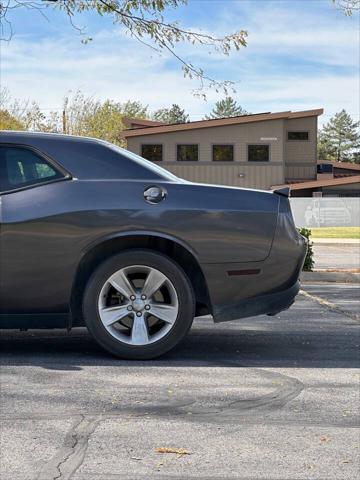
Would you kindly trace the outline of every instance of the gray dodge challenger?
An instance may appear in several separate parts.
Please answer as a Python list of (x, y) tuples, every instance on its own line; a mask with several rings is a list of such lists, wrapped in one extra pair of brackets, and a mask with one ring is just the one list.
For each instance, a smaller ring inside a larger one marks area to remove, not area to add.
[(305, 239), (296, 231), (289, 204), (288, 190), (262, 191), (192, 183), (176, 177), (159, 166), (121, 148), (100, 140), (62, 135), (2, 131), (0, 139), (0, 328), (71, 328), (85, 325), (98, 343), (114, 355), (130, 359), (149, 359), (164, 354), (180, 342), (189, 330), (194, 317), (211, 314), (215, 323), (263, 314), (273, 315), (289, 307), (299, 291), (299, 277), (306, 251)]

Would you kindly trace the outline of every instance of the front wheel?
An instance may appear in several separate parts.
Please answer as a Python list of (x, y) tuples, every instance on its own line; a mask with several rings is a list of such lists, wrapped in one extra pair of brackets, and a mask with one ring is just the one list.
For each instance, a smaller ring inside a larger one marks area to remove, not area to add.
[(194, 317), (195, 307), (194, 295), (189, 281), (182, 269), (166, 256), (152, 251), (142, 250), (128, 250), (109, 258), (96, 269), (88, 282), (83, 299), (83, 314), (88, 330), (100, 345), (111, 353), (119, 357), (129, 359), (151, 359), (166, 353), (182, 340), (191, 326)]

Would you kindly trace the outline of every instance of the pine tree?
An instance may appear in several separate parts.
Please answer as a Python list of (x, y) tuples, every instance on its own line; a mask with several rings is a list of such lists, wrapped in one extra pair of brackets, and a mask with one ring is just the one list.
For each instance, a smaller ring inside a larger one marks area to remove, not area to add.
[(189, 116), (185, 112), (185, 110), (181, 108), (178, 104), (173, 104), (171, 108), (163, 108), (158, 110), (154, 112), (153, 116), (154, 120), (160, 121), (166, 123), (172, 124), (181, 123), (185, 123), (189, 121)]
[(240, 106), (233, 98), (228, 96), (221, 100), (215, 103), (215, 105), (210, 114), (205, 116), (206, 119), (212, 119), (219, 118), (232, 117), (250, 114)]
[(360, 122), (354, 122), (349, 114), (343, 109), (332, 117), (319, 133), (319, 139), (318, 146), (319, 158), (325, 160), (343, 161), (357, 163), (359, 162), (360, 136), (359, 128)]

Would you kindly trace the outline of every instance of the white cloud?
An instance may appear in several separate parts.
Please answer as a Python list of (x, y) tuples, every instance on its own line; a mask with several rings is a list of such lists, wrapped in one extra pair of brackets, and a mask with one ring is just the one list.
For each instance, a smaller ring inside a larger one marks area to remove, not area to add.
[[(243, 29), (248, 32), (248, 47), (241, 50), (241, 57), (251, 61), (254, 56), (259, 55), (270, 58), (288, 54), (300, 62), (307, 61), (316, 61), (323, 65), (346, 66), (359, 65), (360, 39), (359, 17), (356, 13), (352, 19), (332, 10), (330, 0), (328, 5), (322, 1), (324, 7), (320, 12), (307, 7), (303, 0), (299, 2), (295, 0), (279, 2), (275, 1), (259, 2), (257, 9), (255, 1), (245, 2), (235, 2), (230, 8), (221, 10), (214, 23), (215, 29), (208, 28), (206, 32), (220, 36)], [(206, 61), (210, 59), (205, 50), (197, 52), (196, 57)], [(222, 61), (223, 57), (219, 54), (210, 56), (211, 60), (215, 59)]]
[(189, 90), (195, 86), (189, 81), (184, 81), (181, 72), (166, 69), (167, 59), (158, 56), (132, 40), (123, 37), (118, 42), (111, 41), (108, 34), (99, 35), (94, 44), (84, 45), (80, 44), (77, 38), (69, 38), (47, 39), (37, 43), (15, 38), (2, 50), (2, 84), (8, 87), (13, 97), (32, 98), (38, 101), (43, 109), (61, 109), (63, 96), (70, 90), (74, 91), (79, 88), (87, 95), (91, 95), (103, 99), (109, 98), (119, 101), (134, 99), (150, 104), (153, 109), (178, 101), (193, 106), (202, 102), (193, 98)]
[(303, 110), (315, 108), (324, 108), (324, 114), (320, 119), (320, 123), (326, 122), (336, 111), (345, 108), (355, 119), (359, 120), (359, 80), (356, 78), (338, 75), (325, 75), (321, 76), (308, 76), (308, 78), (301, 78), (289, 76), (267, 79), (258, 80), (249, 88), (244, 90), (244, 95), (251, 107), (252, 111), (260, 111), (262, 106), (267, 106), (267, 110), (275, 111), (298, 110)]

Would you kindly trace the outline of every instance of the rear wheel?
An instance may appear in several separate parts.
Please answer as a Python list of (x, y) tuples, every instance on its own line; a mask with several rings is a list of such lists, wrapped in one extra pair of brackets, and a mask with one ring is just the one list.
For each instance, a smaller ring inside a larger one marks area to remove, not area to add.
[(191, 286), (183, 270), (165, 255), (146, 250), (128, 250), (112, 257), (98, 267), (88, 282), (83, 299), (83, 310), (85, 321), (89, 331), (97, 342), (108, 351), (117, 356), (130, 359), (148, 359), (157, 357), (170, 350), (182, 340), (191, 326), (194, 316), (195, 304)]

